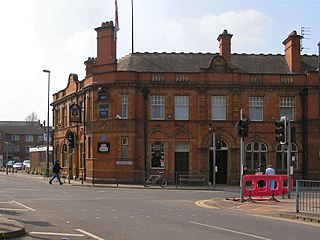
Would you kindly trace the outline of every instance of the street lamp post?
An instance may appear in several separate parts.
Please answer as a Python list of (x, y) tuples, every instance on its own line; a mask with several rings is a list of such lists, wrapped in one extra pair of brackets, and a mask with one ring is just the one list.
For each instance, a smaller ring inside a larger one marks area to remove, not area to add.
[(45, 174), (48, 178), (49, 176), (49, 104), (50, 88), (50, 71), (48, 70), (43, 70), (43, 72), (48, 73), (48, 89), (47, 94), (48, 92), (47, 99), (47, 134), (46, 132), (47, 138), (47, 149), (46, 166), (46, 174)]

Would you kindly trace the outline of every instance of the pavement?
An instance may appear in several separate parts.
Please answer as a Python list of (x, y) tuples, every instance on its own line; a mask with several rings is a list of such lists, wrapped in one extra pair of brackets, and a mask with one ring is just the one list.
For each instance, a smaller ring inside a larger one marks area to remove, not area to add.
[[(255, 198), (254, 201), (248, 201), (248, 199), (244, 198), (245, 201), (241, 203), (238, 198), (215, 198), (197, 201), (196, 204), (200, 207), (211, 209), (223, 209), (225, 210), (243, 212), (249, 214), (271, 217), (282, 218), (313, 223), (320, 224), (320, 214), (304, 213), (302, 212), (296, 213), (296, 202), (295, 195), (291, 193), (291, 198), (276, 197), (277, 201), (273, 201), (268, 198)], [(0, 215), (0, 240), (20, 237), (26, 234), (25, 227), (17, 221), (5, 218)], [(75, 186), (92, 187), (125, 188), (146, 188), (142, 185), (116, 184), (93, 184), (84, 182), (71, 180), (70, 185)], [(167, 186), (166, 189), (185, 190), (187, 189), (192, 190), (224, 191), (231, 193), (229, 194), (235, 196), (235, 193), (239, 192), (239, 187), (223, 185), (217, 185), (214, 189), (210, 188), (192, 188), (188, 187), (184, 188), (172, 186)], [(19, 174), (19, 177), (29, 177), (41, 179), (47, 181), (43, 176), (26, 174)], [(156, 189), (162, 189), (158, 186), (150, 187)], [(64, 184), (69, 185), (67, 180)]]

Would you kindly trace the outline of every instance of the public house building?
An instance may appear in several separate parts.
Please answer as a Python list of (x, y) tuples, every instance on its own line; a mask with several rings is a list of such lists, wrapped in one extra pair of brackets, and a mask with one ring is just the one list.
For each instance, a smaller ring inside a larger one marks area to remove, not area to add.
[[(292, 143), (292, 156), (290, 164), (293, 169), (293, 179), (310, 179), (319, 180), (319, 136), (318, 55), (301, 55), (300, 43), (301, 38), (296, 31), (291, 32), (283, 42), (284, 54), (239, 54), (231, 52), (232, 35), (225, 29), (217, 38), (218, 53), (131, 53), (118, 60), (116, 56), (116, 42), (113, 22), (105, 22), (97, 29), (97, 57), (89, 58), (85, 61), (86, 75), (83, 80), (79, 80), (76, 74), (70, 74), (65, 88), (53, 95), (54, 158), (59, 159), (64, 167), (70, 166), (71, 176), (75, 179), (106, 182), (115, 178), (121, 182), (142, 183), (145, 176), (158, 171), (163, 171), (170, 184), (174, 184), (180, 174), (204, 176), (206, 184), (213, 181), (215, 175), (215, 183), (238, 185), (240, 177), (240, 138), (235, 131), (235, 125), (239, 121), (241, 108), (243, 113), (243, 117), (249, 121), (249, 136), (244, 138), (244, 161), (245, 173), (254, 173), (260, 164), (272, 164), (278, 174), (287, 174), (287, 154), (286, 147), (275, 140), (275, 122), (285, 115), (297, 131)], [(76, 148), (69, 147), (68, 132), (76, 133)], [(213, 142), (220, 143), (215, 147), (216, 163), (216, 174), (213, 173)]]

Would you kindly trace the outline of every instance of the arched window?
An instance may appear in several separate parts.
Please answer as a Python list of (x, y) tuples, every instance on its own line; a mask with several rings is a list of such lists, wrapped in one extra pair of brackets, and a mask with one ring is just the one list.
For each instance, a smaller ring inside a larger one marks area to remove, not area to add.
[(60, 153), (60, 147), (58, 144), (56, 147), (55, 160), (59, 160), (60, 162), (60, 156), (61, 158)]
[(246, 166), (248, 170), (257, 169), (259, 165), (260, 164), (262, 164), (264, 166), (266, 166), (267, 158), (267, 148), (266, 144), (262, 142), (255, 141), (247, 144), (245, 148), (245, 158)]
[(68, 156), (67, 152), (68, 154), (67, 150), (67, 146), (65, 143), (63, 146), (63, 150), (62, 155), (63, 153), (62, 158), (62, 162), (61, 166), (66, 167), (67, 165), (67, 156)]
[[(276, 147), (276, 169), (282, 170), (286, 170), (287, 168), (287, 145), (285, 144), (278, 144)], [(294, 143), (292, 143), (291, 152), (291, 163), (290, 165), (294, 167), (295, 170), (299, 169), (298, 168), (298, 148), (296, 144)]]

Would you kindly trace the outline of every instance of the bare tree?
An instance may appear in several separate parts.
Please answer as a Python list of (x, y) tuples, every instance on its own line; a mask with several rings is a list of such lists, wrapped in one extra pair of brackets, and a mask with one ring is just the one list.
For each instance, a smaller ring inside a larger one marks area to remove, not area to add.
[(28, 115), (25, 119), (26, 121), (30, 122), (34, 122), (39, 120), (37, 114), (34, 112), (33, 112), (29, 114)]

